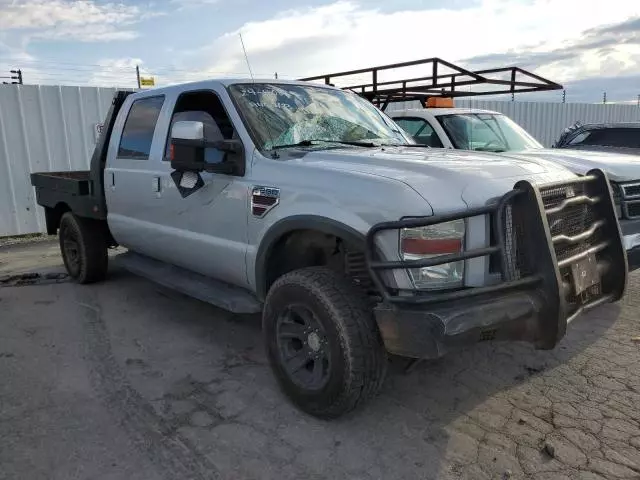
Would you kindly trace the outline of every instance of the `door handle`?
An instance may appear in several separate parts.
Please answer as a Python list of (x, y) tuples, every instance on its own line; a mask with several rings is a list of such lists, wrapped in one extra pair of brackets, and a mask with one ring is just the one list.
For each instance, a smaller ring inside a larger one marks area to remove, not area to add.
[(111, 180), (111, 189), (114, 190), (115, 190), (115, 174), (114, 172), (110, 172)]
[(154, 176), (152, 186), (154, 194), (155, 193), (159, 193), (161, 190), (161, 177), (159, 176)]

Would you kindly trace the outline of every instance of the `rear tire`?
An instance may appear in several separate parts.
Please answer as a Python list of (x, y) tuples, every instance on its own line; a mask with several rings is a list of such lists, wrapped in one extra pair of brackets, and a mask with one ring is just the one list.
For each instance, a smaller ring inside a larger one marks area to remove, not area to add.
[(108, 264), (107, 241), (103, 225), (98, 221), (77, 216), (70, 212), (65, 212), (61, 219), (59, 229), (59, 237), (60, 247), (65, 267), (69, 275), (80, 284), (92, 283), (103, 280), (106, 276)]
[(269, 360), (281, 388), (294, 404), (307, 413), (322, 418), (333, 418), (338, 417), (354, 409), (375, 395), (381, 388), (387, 368), (386, 352), (371, 309), (367, 306), (366, 297), (343, 275), (323, 267), (313, 267), (294, 271), (280, 277), (271, 288), (265, 302), (263, 317), (263, 328)]

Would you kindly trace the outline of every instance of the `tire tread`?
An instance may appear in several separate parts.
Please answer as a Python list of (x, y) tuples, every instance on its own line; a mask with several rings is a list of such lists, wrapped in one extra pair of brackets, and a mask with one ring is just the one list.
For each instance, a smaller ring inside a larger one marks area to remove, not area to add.
[(310, 267), (291, 272), (278, 279), (272, 287), (266, 301), (267, 306), (272, 293), (285, 286), (293, 284), (304, 288), (315, 296), (331, 314), (338, 327), (345, 329), (344, 336), (349, 340), (344, 343), (346, 359), (350, 365), (350, 375), (343, 390), (332, 403), (321, 408), (315, 408), (311, 413), (322, 418), (335, 418), (353, 410), (377, 394), (382, 386), (385, 377), (387, 365), (386, 352), (371, 309), (364, 294), (345, 276), (325, 267)]
[[(60, 231), (64, 222), (68, 224), (79, 233), (81, 262), (79, 275), (75, 278), (78, 283), (85, 284), (93, 283), (103, 280), (106, 276), (108, 266), (107, 241), (103, 226), (100, 221), (77, 216), (71, 212), (66, 212), (62, 217), (60, 223)], [(62, 238), (60, 238), (60, 244), (62, 249)]]

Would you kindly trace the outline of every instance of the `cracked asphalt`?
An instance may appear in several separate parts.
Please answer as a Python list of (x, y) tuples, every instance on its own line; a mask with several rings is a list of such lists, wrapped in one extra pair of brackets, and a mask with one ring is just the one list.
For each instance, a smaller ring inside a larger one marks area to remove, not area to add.
[(0, 479), (409, 479), (565, 479), (640, 478), (640, 274), (631, 275), (627, 297), (620, 304), (604, 306), (570, 324), (567, 336), (553, 352), (536, 351), (526, 344), (482, 344), (435, 361), (422, 363), (406, 374), (403, 359), (392, 358), (390, 374), (380, 396), (354, 415), (328, 423), (299, 413), (279, 392), (267, 365), (262, 345), (259, 316), (235, 316), (112, 267), (106, 283), (79, 287), (65, 279), (56, 243), (47, 240), (0, 246)]

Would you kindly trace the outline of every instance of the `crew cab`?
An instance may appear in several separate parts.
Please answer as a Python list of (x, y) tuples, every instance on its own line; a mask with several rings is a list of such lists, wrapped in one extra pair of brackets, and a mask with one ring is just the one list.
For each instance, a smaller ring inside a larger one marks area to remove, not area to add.
[[(409, 109), (388, 112), (390, 116), (419, 143), (430, 147), (492, 152), (519, 158), (535, 158), (551, 161), (564, 166), (580, 176), (592, 169), (597, 168), (606, 172), (611, 182), (618, 216), (623, 234), (623, 240), (628, 256), (630, 271), (640, 267), (640, 156), (587, 148), (576, 149), (566, 148), (545, 149), (534, 137), (507, 116), (498, 112), (480, 109), (454, 108), (452, 99), (433, 98), (427, 100), (427, 108)], [(578, 140), (588, 134), (576, 132)]]
[(261, 312), (266, 351), (275, 375), (284, 392), (302, 410), (323, 418), (337, 417), (357, 407), (379, 390), (387, 367), (387, 352), (413, 358), (437, 358), (451, 350), (482, 341), (523, 340), (543, 349), (552, 349), (584, 311), (620, 299), (626, 290), (627, 264), (607, 175), (597, 168), (580, 177), (558, 164), (534, 158), (500, 156), (494, 153), (428, 149), (414, 142), (389, 117), (356, 94), (324, 85), (276, 80), (219, 79), (131, 93), (117, 92), (87, 171), (34, 173), (30, 176), (50, 234), (58, 233), (62, 257), (69, 275), (81, 284), (106, 278), (109, 247), (122, 246), (128, 250), (114, 258), (128, 268), (159, 283), (236, 312)]

